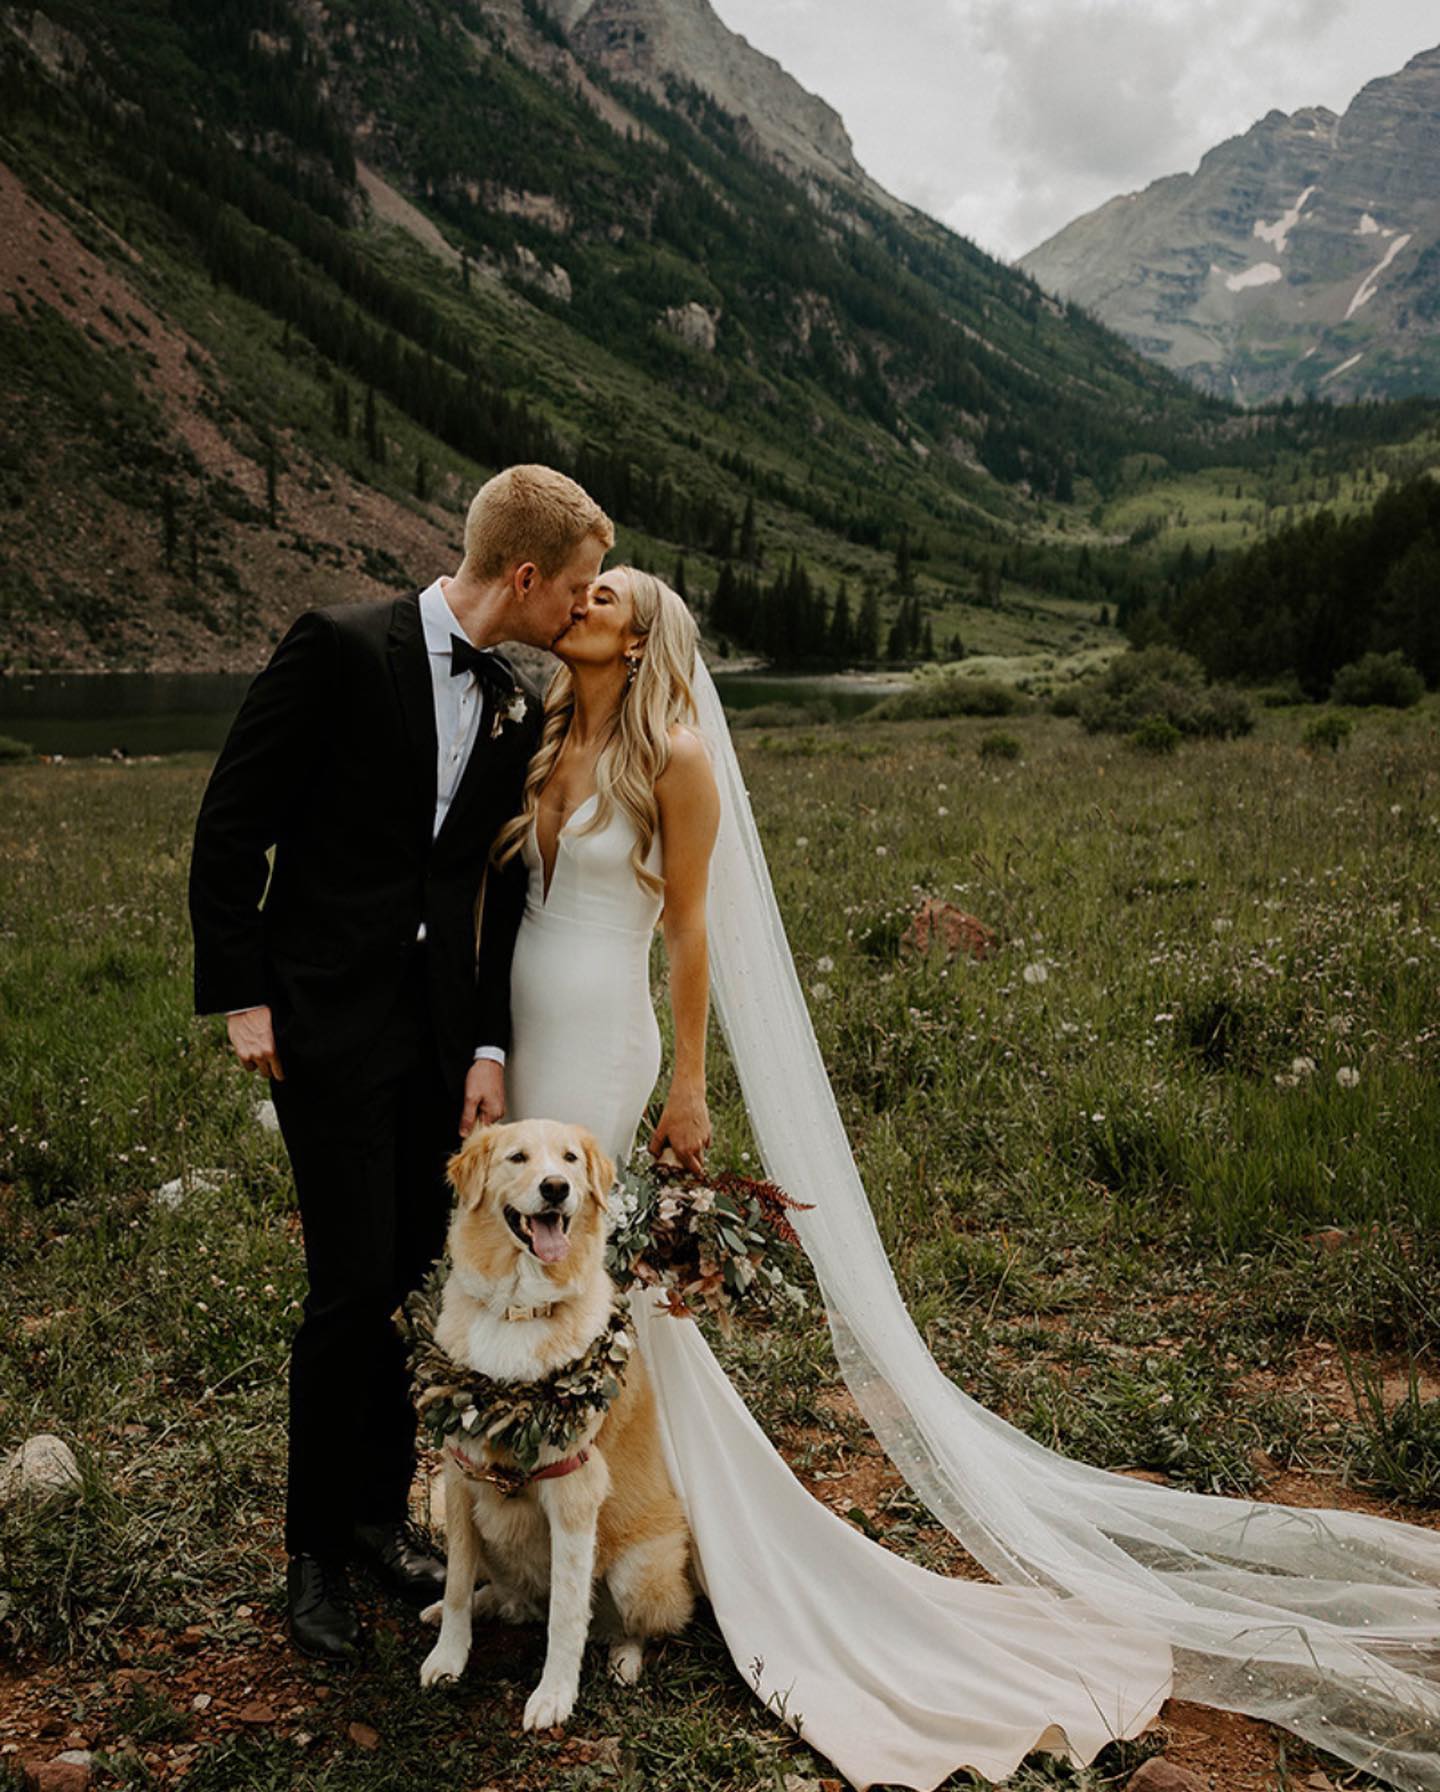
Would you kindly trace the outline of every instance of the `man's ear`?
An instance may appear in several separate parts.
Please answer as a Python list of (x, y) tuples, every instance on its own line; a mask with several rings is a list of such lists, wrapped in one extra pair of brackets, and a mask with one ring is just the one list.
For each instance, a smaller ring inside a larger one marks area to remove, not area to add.
[(447, 1177), (461, 1207), (470, 1211), (478, 1207), (483, 1197), (495, 1148), (495, 1128), (481, 1128), (473, 1131), (462, 1148), (450, 1158), (447, 1165)]
[(608, 1195), (615, 1181), (615, 1166), (603, 1152), (593, 1137), (586, 1133), (584, 1148), (590, 1191), (598, 1206), (603, 1210), (608, 1210)]
[(528, 595), (539, 576), (538, 566), (534, 562), (525, 561), (516, 565), (512, 573), (512, 593), (518, 598), (522, 599)]

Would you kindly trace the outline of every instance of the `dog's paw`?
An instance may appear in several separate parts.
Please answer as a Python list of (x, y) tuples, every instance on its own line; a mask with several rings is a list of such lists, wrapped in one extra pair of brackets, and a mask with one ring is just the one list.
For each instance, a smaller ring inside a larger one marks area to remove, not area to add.
[(423, 1689), (447, 1680), (458, 1680), (464, 1672), (469, 1652), (468, 1648), (454, 1642), (448, 1642), (442, 1637), (423, 1661), (420, 1671), (420, 1683)]
[(443, 1613), (444, 1604), (443, 1598), (423, 1608), (419, 1615), (419, 1621), (425, 1625), (435, 1626), (440, 1624)]
[(564, 1724), (572, 1713), (578, 1693), (577, 1683), (548, 1682), (543, 1678), (527, 1701), (523, 1716), (523, 1728), (527, 1731), (546, 1729)]
[(613, 1678), (622, 1684), (633, 1685), (640, 1679), (643, 1672), (644, 1660), (643, 1644), (639, 1639), (627, 1638), (612, 1643), (609, 1652), (609, 1669)]

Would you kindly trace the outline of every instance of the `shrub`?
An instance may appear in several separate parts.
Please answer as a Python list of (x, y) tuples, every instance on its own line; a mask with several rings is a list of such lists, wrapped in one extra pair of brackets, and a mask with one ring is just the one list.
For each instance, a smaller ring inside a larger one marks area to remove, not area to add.
[(1327, 746), (1332, 752), (1338, 752), (1353, 731), (1353, 726), (1349, 719), (1335, 712), (1331, 711), (1314, 718), (1306, 728), (1303, 737), (1303, 744), (1313, 752)]
[(0, 735), (0, 763), (21, 761), (30, 758), (35, 750), (30, 744), (8, 736)]
[(1021, 742), (1012, 735), (1001, 732), (991, 732), (981, 738), (978, 748), (979, 756), (983, 759), (1002, 759), (1015, 760), (1021, 758)]
[(1139, 750), (1155, 754), (1170, 754), (1176, 750), (1182, 738), (1181, 731), (1162, 715), (1154, 714), (1145, 717), (1128, 737), (1129, 744)]
[(1358, 707), (1382, 706), (1400, 708), (1411, 707), (1419, 701), (1424, 691), (1424, 681), (1398, 649), (1387, 654), (1367, 653), (1360, 659), (1340, 668), (1335, 675), (1330, 695), (1332, 702)]
[(1310, 699), (1295, 673), (1291, 672), (1274, 682), (1259, 688), (1253, 693), (1262, 706), (1268, 708), (1288, 707), (1308, 703)]
[(982, 716), (997, 717), (1023, 712), (1031, 707), (1029, 701), (1013, 687), (997, 681), (949, 675), (926, 680), (883, 701), (865, 714), (864, 720), (886, 720)]
[(731, 712), (728, 719), (732, 730), (740, 729), (811, 726), (833, 722), (836, 718), (834, 706), (826, 699), (813, 699), (803, 703), (773, 702)]
[(1078, 703), (1078, 714), (1086, 731), (1134, 733), (1148, 717), (1161, 717), (1182, 735), (1223, 738), (1249, 733), (1254, 725), (1253, 711), (1244, 695), (1228, 686), (1206, 686), (1200, 661), (1169, 647), (1158, 645), (1124, 654), (1111, 662), (1102, 678), (1090, 686)]

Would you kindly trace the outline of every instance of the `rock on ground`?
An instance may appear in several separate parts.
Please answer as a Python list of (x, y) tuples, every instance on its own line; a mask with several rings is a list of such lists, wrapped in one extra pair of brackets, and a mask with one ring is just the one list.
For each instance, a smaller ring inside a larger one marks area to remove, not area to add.
[(36, 1434), (23, 1442), (6, 1460), (0, 1472), (0, 1500), (12, 1499), (22, 1493), (49, 1495), (78, 1492), (83, 1484), (75, 1454), (64, 1440), (52, 1434)]

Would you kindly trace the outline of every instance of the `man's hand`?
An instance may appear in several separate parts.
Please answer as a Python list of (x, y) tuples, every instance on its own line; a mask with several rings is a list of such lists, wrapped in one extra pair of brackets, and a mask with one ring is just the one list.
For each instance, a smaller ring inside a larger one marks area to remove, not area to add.
[(461, 1138), (466, 1137), (478, 1121), (481, 1125), (495, 1124), (505, 1116), (504, 1067), (493, 1059), (480, 1059), (472, 1063), (465, 1080), (463, 1105), (459, 1128)]
[(230, 1041), (241, 1064), (248, 1070), (257, 1070), (276, 1081), (284, 1081), (284, 1074), (276, 1051), (271, 1012), (269, 1006), (261, 1006), (227, 1016), (227, 1028)]

